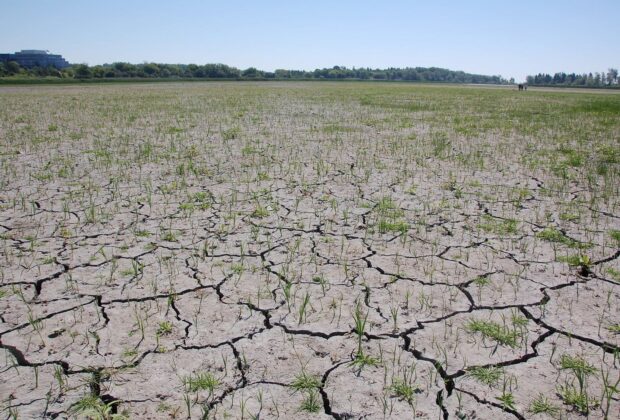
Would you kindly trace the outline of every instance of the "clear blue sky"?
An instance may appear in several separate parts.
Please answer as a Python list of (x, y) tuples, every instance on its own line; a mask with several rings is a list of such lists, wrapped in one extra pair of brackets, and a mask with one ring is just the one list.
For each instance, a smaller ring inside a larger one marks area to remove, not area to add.
[(254, 66), (267, 71), (278, 68), (307, 69), (337, 65), (364, 67), (434, 66), (485, 74), (497, 74), (522, 80), (527, 74), (558, 71), (593, 72), (620, 67), (620, 0), (575, 1), (541, 0), (502, 1), (498, 0), (351, 1), (347, 0), (269, 1), (128, 0), (0, 0), (0, 53), (24, 49), (46, 49), (61, 54), (71, 62), (97, 64), (125, 61), (136, 63), (148, 61), (171, 63), (223, 63), (242, 68)]

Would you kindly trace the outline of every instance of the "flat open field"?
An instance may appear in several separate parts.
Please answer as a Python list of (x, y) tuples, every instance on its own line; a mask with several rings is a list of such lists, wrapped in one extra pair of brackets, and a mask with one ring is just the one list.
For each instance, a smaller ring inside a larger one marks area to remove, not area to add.
[(165, 83), (126, 85), (0, 88), (0, 406), (2, 418), (244, 418), (429, 419), (620, 418), (620, 94), (373, 83)]

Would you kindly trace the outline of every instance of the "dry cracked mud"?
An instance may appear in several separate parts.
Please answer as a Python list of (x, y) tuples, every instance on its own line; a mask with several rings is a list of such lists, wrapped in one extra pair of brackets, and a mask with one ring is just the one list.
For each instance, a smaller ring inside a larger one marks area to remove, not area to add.
[(620, 418), (620, 374), (620, 95), (607, 95), (443, 86), (310, 83), (168, 83), (46, 87), (0, 87), (0, 112), (0, 411), (5, 418), (238, 418), (431, 419)]

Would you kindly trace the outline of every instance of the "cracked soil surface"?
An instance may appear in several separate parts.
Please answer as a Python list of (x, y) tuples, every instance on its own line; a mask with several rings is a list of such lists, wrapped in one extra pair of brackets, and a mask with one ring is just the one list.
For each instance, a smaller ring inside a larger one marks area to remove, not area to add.
[(468, 87), (356, 83), (273, 83), (182, 83), (0, 88), (0, 411), (5, 418), (243, 418), (427, 419), (620, 418), (620, 393), (620, 96)]

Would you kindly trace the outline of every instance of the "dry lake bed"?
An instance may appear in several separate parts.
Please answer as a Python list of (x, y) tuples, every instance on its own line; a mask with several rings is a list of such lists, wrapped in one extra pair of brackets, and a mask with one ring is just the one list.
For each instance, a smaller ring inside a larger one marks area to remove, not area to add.
[(397, 419), (620, 418), (620, 94), (427, 85), (395, 83), (252, 83), (230, 82), (0, 87), (0, 411), (2, 418), (38, 418)]

